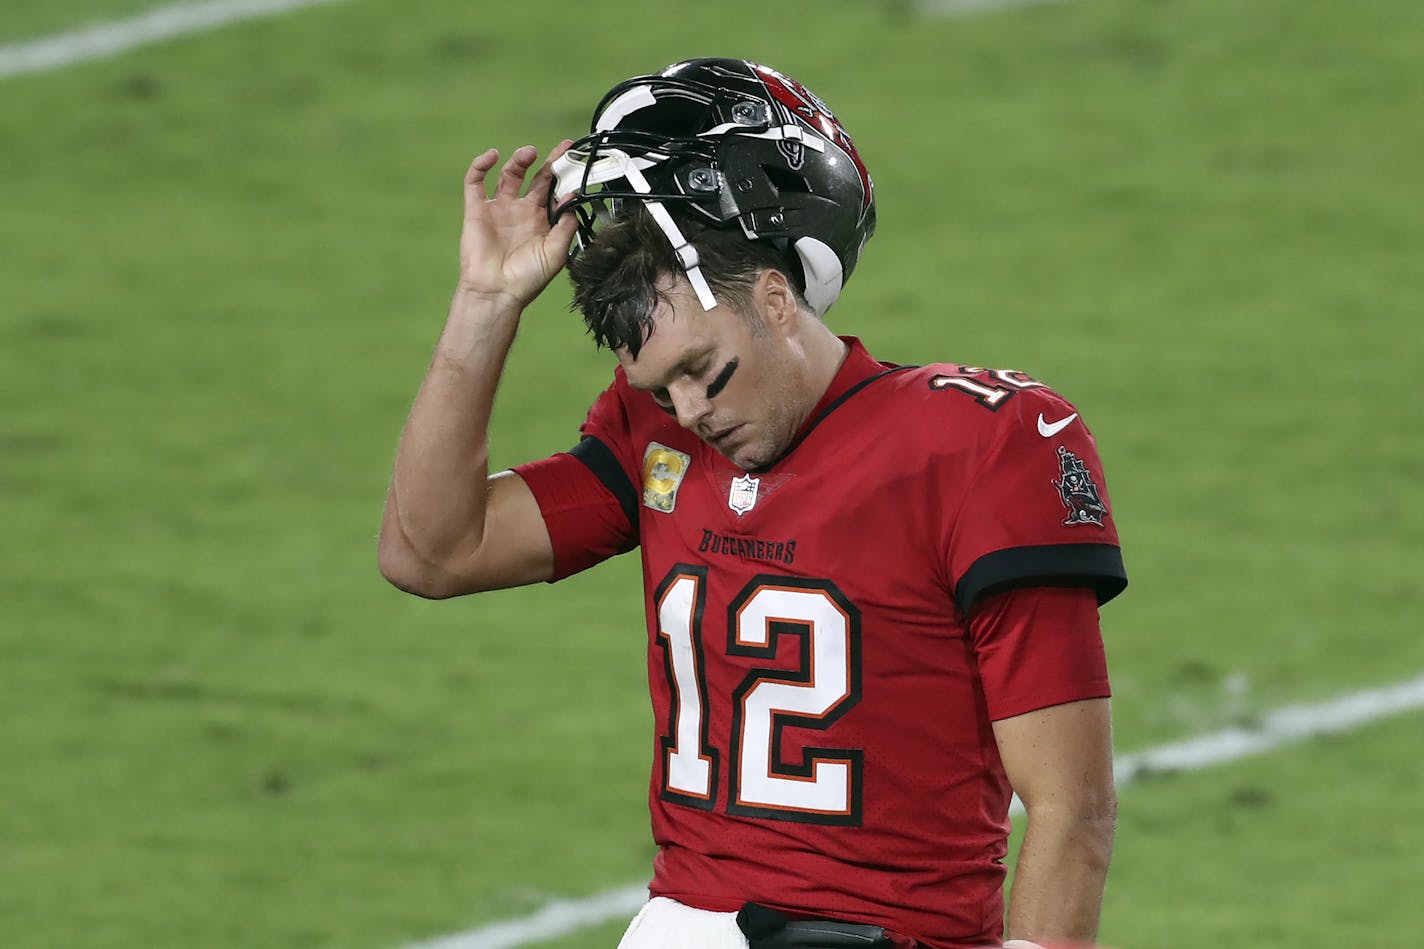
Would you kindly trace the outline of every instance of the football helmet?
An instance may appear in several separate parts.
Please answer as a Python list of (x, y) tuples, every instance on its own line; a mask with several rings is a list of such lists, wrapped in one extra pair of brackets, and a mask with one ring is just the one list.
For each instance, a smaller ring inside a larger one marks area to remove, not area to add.
[(793, 267), (799, 264), (805, 299), (819, 316), (838, 298), (876, 224), (872, 181), (847, 131), (821, 100), (799, 83), (766, 66), (735, 59), (702, 58), (676, 63), (656, 74), (634, 77), (610, 89), (593, 113), (590, 134), (578, 140), (553, 166), (555, 181), (548, 198), (549, 221), (574, 212), (580, 221), (570, 256), (575, 256), (630, 202), (642, 202), (667, 237), (704, 309), (717, 304), (699, 268), (698, 254), (674, 219), (699, 220), (711, 227), (740, 227), (747, 239), (774, 242)]

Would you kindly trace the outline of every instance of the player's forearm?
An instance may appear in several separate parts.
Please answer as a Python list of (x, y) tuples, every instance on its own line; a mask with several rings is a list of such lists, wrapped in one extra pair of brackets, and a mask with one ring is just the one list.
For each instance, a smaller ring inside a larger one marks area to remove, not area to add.
[(383, 564), (394, 553), (419, 560), (422, 566), (437, 568), (469, 556), (479, 546), (484, 528), (488, 467), (488, 428), (497, 385), (518, 324), (519, 311), (472, 294), (456, 292), (444, 331), (399, 440), (382, 532)]
[(1108, 800), (1089, 807), (1063, 809), (1039, 808), (1037, 813), (1030, 809), (1027, 829), (1016, 866), (1007, 921), (1007, 939), (1091, 943), (1096, 939), (1106, 878), (1111, 857), (1116, 823), (1116, 802)]

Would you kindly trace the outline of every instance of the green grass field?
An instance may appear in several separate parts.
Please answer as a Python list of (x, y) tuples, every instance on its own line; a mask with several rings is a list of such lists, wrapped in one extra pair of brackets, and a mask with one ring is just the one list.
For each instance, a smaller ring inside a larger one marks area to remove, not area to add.
[[(1423, 20), (1414, 0), (1082, 0), (962, 18), (926, 18), (912, 4), (841, 0), (488, 4), (355, 0), (217, 30), (48, 73), (0, 78), (0, 946), (15, 949), (226, 947), (390, 949), (646, 878), (651, 849), (644, 815), (649, 733), (637, 564), (627, 557), (559, 585), (433, 605), (397, 593), (375, 571), (375, 538), (394, 441), (441, 325), (453, 280), (462, 172), (475, 152), (578, 135), (597, 96), (619, 79), (695, 54), (767, 60), (812, 86), (844, 117), (877, 181), (881, 228), (831, 322), (886, 359), (1012, 366), (1051, 382), (1078, 402), (1101, 444), (1134, 585), (1103, 613), (1123, 752), (1254, 720), (1262, 712), (1424, 673), (1424, 382), (1424, 183)], [(1419, 943), (1424, 816), (1424, 714), (1208, 770), (1127, 786), (1102, 940), (1121, 949), (1258, 949)], [(503, 386), (493, 443), (496, 465), (565, 449), (613, 363), (583, 336), (561, 279), (528, 314)], [(6, 0), (0, 46), (147, 9), (145, 0)], [(547, 945), (611, 948), (621, 927), (610, 924)]]

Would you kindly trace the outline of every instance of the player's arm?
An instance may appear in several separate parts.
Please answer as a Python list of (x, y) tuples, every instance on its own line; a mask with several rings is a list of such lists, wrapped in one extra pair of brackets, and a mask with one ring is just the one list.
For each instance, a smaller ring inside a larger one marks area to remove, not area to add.
[(1097, 698), (1052, 706), (994, 722), (993, 729), (1006, 772), (1027, 813), (1027, 827), (1015, 870), (1006, 928), (1008, 938), (1092, 944), (1096, 938), (1103, 895), (1115, 834), (1117, 805), (1113, 779), (1109, 699)]
[(1096, 932), (1115, 828), (1116, 800), (1113, 788), (1108, 675), (1097, 609), (1124, 589), (1126, 578), (1100, 460), (1091, 434), (1070, 402), (1020, 373), (966, 369), (934, 377), (946, 396), (974, 395), (980, 411), (959, 413), (981, 431), (978, 472), (966, 488), (956, 521), (945, 526), (955, 598), (969, 620), (989, 714), (1006, 774), (1027, 809), (1027, 832), (1017, 865), (1007, 921), (1008, 936), (1043, 943), (1091, 943)]
[(460, 248), (460, 277), (443, 332), (400, 438), (385, 508), (378, 549), (379, 569), (392, 584), (423, 597), (443, 597), (546, 580), (553, 574), (554, 555), (539, 508), (527, 486), (517, 476), (488, 474), (488, 428), (497, 385), (523, 311), (563, 266), (576, 219), (568, 214), (551, 229), (544, 209), (553, 160), (567, 148), (567, 142), (557, 148), (524, 188), (525, 178), (538, 155), (531, 145), (516, 150), (504, 165), (491, 196), (484, 181), (499, 159), (493, 148), (473, 160), (465, 179), (465, 209)]

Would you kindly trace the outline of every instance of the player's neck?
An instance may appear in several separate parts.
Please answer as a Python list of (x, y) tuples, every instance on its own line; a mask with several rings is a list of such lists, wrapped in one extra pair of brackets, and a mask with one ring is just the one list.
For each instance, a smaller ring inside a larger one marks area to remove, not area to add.
[(849, 353), (849, 346), (822, 323), (817, 321), (806, 334), (804, 344), (807, 370), (801, 403), (802, 415), (798, 422), (798, 428), (805, 424), (811, 413), (830, 387)]

